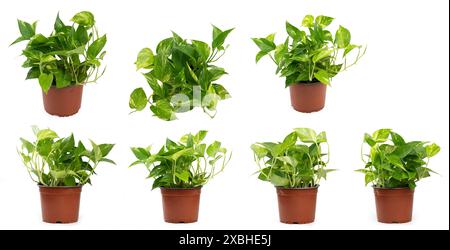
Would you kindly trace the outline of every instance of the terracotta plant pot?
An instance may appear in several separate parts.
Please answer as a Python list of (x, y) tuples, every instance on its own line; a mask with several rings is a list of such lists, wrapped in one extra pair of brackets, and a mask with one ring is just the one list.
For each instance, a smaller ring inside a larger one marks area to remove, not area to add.
[(202, 188), (184, 189), (161, 188), (162, 198), (163, 202), (164, 220), (169, 223), (192, 223), (197, 222), (198, 218), (201, 189)]
[(41, 201), (41, 205), (42, 211), (43, 221), (49, 223), (74, 223), (78, 221), (79, 213), (80, 199), (82, 188), (81, 186), (77, 187), (51, 187), (39, 186)]
[(327, 86), (319, 82), (317, 83), (312, 83), (304, 84), (306, 83), (301, 83), (290, 85), (290, 89), (291, 103), (293, 108), (297, 111), (305, 113), (317, 112), (323, 109), (325, 105), (326, 93)]
[(378, 221), (382, 223), (406, 223), (411, 221), (412, 217), (414, 192), (415, 191), (408, 188), (396, 188), (392, 189), (384, 188), (374, 188), (375, 197), (377, 214)]
[(318, 187), (312, 188), (283, 188), (277, 187), (278, 200), (280, 221), (287, 224), (305, 224), (314, 222), (315, 218), (316, 202)]
[(52, 86), (46, 95), (43, 91), (43, 97), (44, 105), (45, 109), (48, 114), (63, 117), (70, 116), (76, 114), (79, 110), (81, 106), (83, 87), (83, 85), (77, 85), (59, 89)]

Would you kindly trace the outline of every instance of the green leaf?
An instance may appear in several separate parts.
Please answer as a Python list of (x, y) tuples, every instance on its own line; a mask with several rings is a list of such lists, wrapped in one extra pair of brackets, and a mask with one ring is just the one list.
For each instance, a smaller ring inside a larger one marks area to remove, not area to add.
[(274, 55), (275, 62), (276, 62), (278, 66), (282, 60), (286, 55), (288, 52), (288, 48), (285, 44), (281, 44), (277, 46), (275, 50)]
[(31, 38), (30, 41), (30, 45), (35, 46), (43, 45), (44, 44), (48, 43), (49, 39), (44, 36), (41, 34), (37, 34)]
[(311, 15), (306, 15), (302, 21), (302, 26), (306, 27), (310, 28), (308, 27), (313, 27), (314, 25), (314, 17)]
[(118, 165), (113, 161), (111, 160), (106, 158), (102, 158), (100, 161), (100, 162), (104, 162), (109, 163), (114, 165)]
[(224, 75), (228, 73), (223, 68), (214, 66), (211, 65), (208, 70), (211, 75), (211, 81), (215, 81), (219, 79)]
[(194, 137), (195, 144), (196, 142), (197, 144), (203, 141), (206, 136), (208, 133), (208, 131), (202, 130), (198, 132)]
[(72, 50), (54, 51), (48, 53), (48, 55), (54, 55), (69, 56), (77, 54), (84, 54), (84, 49), (85, 49), (84, 45), (79, 47), (78, 47)]
[(277, 157), (282, 153), (282, 149), (279, 144), (268, 142), (264, 143), (259, 144), (261, 145), (265, 148), (270, 152), (271, 156), (276, 157)]
[(62, 70), (58, 70), (55, 74), (56, 82), (56, 86), (57, 88), (61, 88), (68, 87), (71, 83), (71, 75)]
[(276, 49), (276, 47), (275, 43), (265, 38), (252, 38), (252, 39), (257, 46), (259, 47), (262, 52), (267, 53), (268, 53)]
[(222, 33), (224, 32), (219, 28), (213, 25), (212, 24), (213, 28), (213, 37), (212, 39), (213, 41), (217, 39), (218, 36)]
[(262, 158), (266, 157), (269, 152), (267, 149), (257, 144), (253, 144), (251, 147), (251, 148), (256, 156), (257, 156), (258, 159), (262, 159)]
[(215, 37), (212, 43), (212, 47), (213, 49), (218, 48), (220, 49), (223, 45), (225, 41), (225, 40), (230, 33), (230, 32), (234, 30), (234, 28), (227, 30), (222, 32)]
[(39, 83), (43, 91), (47, 94), (48, 91), (52, 85), (54, 76), (51, 74), (41, 73), (39, 77)]
[(298, 163), (296, 159), (292, 157), (288, 156), (281, 156), (283, 157), (278, 157), (276, 158), (284, 163), (289, 165), (293, 167), (296, 167)]
[(325, 28), (331, 24), (334, 19), (334, 18), (326, 16), (320, 15), (321, 16), (317, 16), (315, 21), (321, 28)]
[(259, 51), (256, 56), (256, 63), (258, 63), (260, 59), (267, 55), (268, 53), (263, 51)]
[(223, 100), (231, 98), (231, 95), (229, 93), (222, 85), (218, 84), (213, 84), (212, 87), (213, 87), (216, 94)]
[(372, 136), (375, 141), (375, 142), (380, 143), (386, 142), (389, 137), (391, 130), (392, 129), (382, 129), (375, 131)]
[(367, 174), (366, 172), (365, 179), (365, 184), (367, 187), (367, 185), (375, 180), (375, 175), (372, 173), (368, 172)]
[(327, 139), (326, 132), (322, 131), (324, 132), (319, 133), (317, 137), (317, 143), (322, 143), (327, 142)]
[(194, 153), (195, 152), (193, 148), (187, 148), (183, 149), (175, 153), (171, 156), (171, 158), (173, 161), (177, 161), (180, 157), (190, 155)]
[(268, 35), (267, 35), (265, 39), (269, 40), (270, 42), (274, 42), (275, 36), (277, 34), (273, 33)]
[(346, 48), (350, 43), (351, 39), (351, 35), (349, 31), (350, 30), (348, 30), (342, 26), (340, 26), (335, 35), (335, 44), (337, 44), (338, 48)]
[(298, 137), (302, 142), (307, 143), (313, 143), (317, 142), (317, 136), (316, 132), (312, 129), (306, 128), (298, 128), (293, 130), (297, 133)]
[(79, 26), (76, 31), (75, 35), (75, 39), (79, 42), (80, 45), (84, 45), (87, 44), (89, 40), (89, 36), (87, 31), (85, 27), (83, 26)]
[(42, 56), (40, 59), (40, 63), (44, 64), (45, 63), (49, 63), (53, 62), (57, 60), (54, 56), (50, 55), (44, 55), (46, 56)]
[(47, 138), (47, 139), (38, 140), (36, 148), (36, 150), (40, 156), (42, 156), (47, 157), (50, 153), (52, 149), (52, 146), (53, 142), (51, 138)]
[(106, 157), (108, 155), (115, 145), (113, 144), (100, 144), (99, 147), (101, 152), (102, 158)]
[(318, 70), (318, 71), (314, 73), (314, 76), (317, 80), (326, 85), (329, 85), (331, 80), (329, 74), (328, 75), (327, 71), (323, 70)]
[(131, 93), (130, 97), (129, 106), (131, 109), (135, 109), (137, 111), (141, 111), (147, 106), (148, 100), (147, 96), (143, 88), (137, 88)]
[(398, 134), (392, 131), (390, 133), (392, 140), (394, 144), (394, 145), (399, 146), (401, 146), (405, 144), (405, 140)]
[(390, 154), (392, 155), (387, 155), (386, 157), (391, 164), (393, 164), (393, 165), (398, 167), (405, 171), (407, 170), (404, 167), (402, 160), (396, 155)]
[(33, 67), (28, 71), (26, 79), (28, 80), (29, 79), (35, 79), (39, 78), (40, 74), (40, 72), (39, 67)]
[(304, 62), (309, 62), (309, 60), (310, 60), (308, 55), (304, 54), (299, 54), (301, 55), (297, 55), (291, 58), (293, 61)]
[(171, 105), (167, 100), (160, 100), (158, 101), (150, 107), (151, 111), (155, 114), (154, 115), (161, 119), (168, 121), (171, 121), (177, 119), (172, 106)]
[(270, 180), (273, 185), (277, 187), (281, 187), (288, 186), (289, 184), (289, 179), (286, 178), (275, 174), (273, 174), (270, 176)]
[(288, 22), (286, 21), (285, 27), (286, 25), (286, 30), (289, 36), (293, 38), (293, 39), (297, 41), (301, 40), (301, 33), (300, 29), (299, 29)]
[(107, 39), (106, 35), (103, 35), (103, 36), (94, 41), (88, 48), (87, 55), (89, 59), (95, 59), (100, 53), (103, 49), (107, 41)]
[(372, 147), (376, 145), (376, 141), (372, 138), (372, 136), (366, 133), (364, 136), (364, 142), (365, 142)]
[(34, 144), (33, 144), (25, 139), (24, 138), (20, 138), (20, 139), (22, 143), (22, 147), (26, 149), (29, 152), (27, 153), (31, 153), (34, 152), (35, 148)]
[(147, 160), (151, 155), (149, 151), (146, 149), (138, 147), (132, 147), (131, 150), (137, 159), (143, 161)]
[(91, 12), (85, 11), (83, 11), (78, 13), (70, 20), (78, 24), (86, 27), (89, 28), (95, 25), (95, 20), (94, 16)]
[(200, 144), (195, 148), (195, 152), (196, 152), (198, 156), (203, 157), (205, 156), (206, 149), (207, 145), (205, 144)]
[(171, 37), (169, 38), (167, 38), (159, 42), (156, 49), (156, 53), (159, 54), (165, 54), (169, 52), (172, 48), (174, 43), (174, 39)]
[(296, 144), (298, 137), (296, 132), (293, 132), (288, 135), (287, 135), (283, 141), (283, 147), (290, 147)]
[(425, 147), (427, 156), (429, 158), (433, 157), (439, 153), (441, 149), (440, 148), (437, 144), (433, 143), (434, 144), (428, 145)]
[(60, 18), (59, 13), (58, 13), (54, 24), (54, 28), (56, 32), (58, 32), (62, 31), (65, 27), (65, 25)]
[(181, 43), (185, 40), (180, 36), (176, 33), (177, 32), (172, 31), (172, 35), (175, 42), (176, 41), (177, 43)]
[(91, 142), (90, 140), (93, 149), (92, 154), (93, 152), (94, 160), (95, 162), (99, 162), (103, 157), (102, 156), (102, 152), (100, 148), (96, 143), (91, 140)]
[(147, 81), (147, 82), (152, 89), (153, 91), (153, 95), (160, 96), (164, 95), (163, 94), (163, 91), (161, 87), (158, 82), (158, 80), (150, 73), (143, 74)]
[[(174, 50), (182, 53), (187, 56), (193, 60), (196, 60), (196, 52), (195, 48), (191, 46), (186, 44), (181, 44), (183, 45), (177, 45), (173, 47)], [(182, 59), (179, 61), (183, 61)], [(175, 60), (175, 58), (172, 59)]]
[(50, 174), (54, 179), (59, 180), (64, 179), (67, 175), (67, 174), (66, 170), (52, 170), (51, 169)]
[(184, 182), (188, 182), (189, 181), (190, 173), (187, 171), (183, 171), (182, 173), (178, 173), (178, 172), (175, 173), (176, 177), (180, 179), (180, 180)]
[(393, 152), (393, 154), (397, 155), (399, 158), (403, 158), (410, 154), (414, 149), (417, 145), (416, 143), (407, 143), (409, 144), (400, 145), (396, 146), (396, 148)]
[(210, 145), (208, 147), (206, 151), (208, 155), (209, 156), (213, 158), (216, 157), (217, 153), (219, 152), (221, 147), (221, 143), (217, 141), (214, 142)]
[[(168, 150), (178, 149), (179, 147), (179, 145), (175, 142), (171, 140), (168, 138), (166, 138), (166, 143), (165, 145)], [(183, 136), (183, 138), (186, 138), (186, 144), (188, 140), (188, 137), (192, 137), (192, 135), (191, 134)]]
[[(221, 99), (216, 93), (215, 95), (213, 88), (209, 88), (208, 90), (208, 94), (204, 99), (203, 97), (202, 104), (201, 104), (204, 109), (206, 108), (207, 109), (210, 111), (215, 111), (217, 107), (218, 103)], [(214, 117), (214, 115), (210, 116), (213, 117)]]
[(102, 60), (103, 60), (106, 54), (106, 51), (103, 51), (99, 56), (98, 58)]
[[(180, 142), (185, 145), (189, 147), (192, 147), (194, 142), (194, 139), (192, 133), (184, 135), (180, 138)], [(166, 141), (166, 147), (170, 148), (171, 147), (177, 147), (177, 144), (171, 140), (167, 138)]]
[(11, 46), (20, 42), (27, 40), (29, 40), (29, 38), (20, 37), (18, 38), (9, 45)]
[(31, 38), (35, 35), (35, 29), (36, 23), (32, 24), (30, 24), (26, 22), (20, 20), (16, 20), (18, 21), (19, 30), (22, 36), (23, 39), (24, 37), (24, 40), (27, 40)]
[(361, 46), (357, 45), (350, 44), (345, 48), (343, 56), (344, 57), (348, 54), (353, 50), (356, 48), (361, 48)]
[(72, 176), (66, 176), (64, 179), (64, 185), (68, 187), (72, 187), (77, 185), (77, 183), (74, 177)]
[(186, 63), (186, 67), (188, 70), (190, 74), (190, 75), (195, 82), (198, 83), (199, 83), (199, 80), (197, 76), (190, 66), (189, 65), (187, 61)]
[(196, 40), (193, 40), (192, 43), (200, 56), (200, 58), (198, 58), (198, 61), (203, 62), (201, 61), (205, 61), (209, 58), (211, 51), (211, 50), (208, 44), (204, 42)]
[(330, 56), (333, 52), (333, 50), (321, 50), (320, 52), (313, 57), (313, 62), (316, 63), (321, 60), (325, 58)]

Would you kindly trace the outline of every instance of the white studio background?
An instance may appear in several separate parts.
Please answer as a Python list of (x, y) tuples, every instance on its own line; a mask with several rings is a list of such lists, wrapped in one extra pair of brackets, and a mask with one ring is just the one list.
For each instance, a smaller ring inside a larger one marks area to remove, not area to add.
[[(448, 1), (434, 0), (399, 1), (295, 0), (221, 1), (213, 0), (118, 1), (82, 0), (76, 1), (46, 0), (36, 1), (15, 0), (0, 3), (0, 42), (2, 90), (0, 94), (1, 139), (0, 190), (0, 229), (376, 229), (449, 229), (449, 22)], [(154, 49), (159, 41), (171, 35), (172, 29), (183, 37), (211, 41), (211, 23), (224, 28), (236, 27), (227, 40), (231, 46), (219, 63), (230, 73), (220, 81), (229, 89), (234, 98), (220, 103), (217, 117), (211, 120), (199, 110), (182, 115), (178, 121), (164, 122), (152, 117), (149, 111), (129, 115), (128, 100), (130, 92), (137, 86), (148, 88), (144, 79), (135, 69), (134, 62), (138, 51), (146, 46)], [(108, 35), (106, 63), (109, 69), (98, 83), (86, 87), (80, 114), (69, 118), (57, 118), (47, 115), (43, 109), (41, 93), (37, 81), (24, 81), (27, 70), (20, 67), (25, 58), (19, 56), (24, 44), (8, 47), (19, 35), (16, 18), (28, 21), (39, 20), (37, 32), (49, 34), (58, 10), (65, 22), (80, 10), (90, 10), (95, 14), (98, 28)], [(306, 14), (335, 16), (334, 28), (341, 24), (351, 30), (354, 43), (369, 44), (367, 53), (357, 66), (337, 76), (328, 92), (326, 108), (319, 113), (303, 114), (291, 110), (288, 91), (284, 87), (284, 79), (275, 76), (275, 66), (266, 58), (256, 65), (254, 59), (258, 49), (250, 39), (277, 31), (279, 43), (285, 39), (284, 25), (286, 20), (298, 25)], [(41, 222), (38, 188), (30, 180), (16, 152), (19, 137), (32, 137), (31, 124), (51, 128), (64, 136), (74, 131), (76, 137), (83, 140), (90, 138), (99, 143), (117, 143), (110, 156), (118, 166), (103, 165), (92, 179), (93, 185), (83, 189), (79, 223), (71, 225), (49, 225)], [(220, 140), (235, 153), (226, 172), (209, 183), (203, 190), (199, 223), (184, 225), (171, 225), (163, 222), (160, 190), (151, 191), (151, 181), (145, 179), (147, 173), (144, 167), (127, 168), (134, 158), (129, 146), (161, 145), (167, 136), (175, 139), (187, 132), (195, 132), (201, 129), (210, 130), (208, 140)], [(331, 163), (328, 167), (340, 169), (320, 184), (316, 222), (310, 225), (284, 225), (279, 223), (275, 190), (271, 184), (261, 182), (253, 174), (257, 169), (249, 147), (253, 142), (280, 140), (295, 127), (310, 127), (319, 131), (326, 130), (331, 144)], [(413, 223), (401, 225), (384, 225), (376, 222), (374, 199), (372, 189), (364, 186), (364, 176), (352, 170), (363, 167), (360, 157), (360, 147), (363, 134), (384, 127), (393, 128), (409, 140), (429, 140), (439, 144), (443, 151), (431, 160), (430, 167), (442, 174), (420, 181), (416, 192)]]

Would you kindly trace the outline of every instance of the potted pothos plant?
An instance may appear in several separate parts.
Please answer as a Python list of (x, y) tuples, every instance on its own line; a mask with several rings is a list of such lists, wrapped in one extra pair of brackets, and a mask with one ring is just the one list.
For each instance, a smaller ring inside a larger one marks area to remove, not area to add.
[(223, 75), (227, 74), (224, 68), (214, 65), (224, 54), (228, 46), (224, 46), (225, 40), (233, 29), (223, 31), (215, 26), (213, 26), (213, 39), (211, 45), (199, 40), (195, 40), (189, 41), (182, 38), (174, 32), (172, 37), (162, 40), (158, 45), (155, 53), (149, 48), (145, 48), (140, 51), (137, 57), (136, 64), (137, 70), (144, 70), (143, 74), (152, 92), (148, 95), (143, 88), (136, 88), (131, 94), (129, 104), (130, 108), (134, 111), (142, 111), (149, 105), (152, 113), (157, 117), (163, 120), (169, 121), (177, 119), (176, 113), (184, 113), (199, 107), (212, 118), (216, 115), (217, 106), (219, 101), (227, 99), (231, 97), (225, 87), (217, 82)]
[[(255, 160), (260, 167), (259, 174), (259, 180), (270, 182), (276, 187), (278, 198), (280, 222), (290, 224), (301, 224), (312, 223), (315, 219), (316, 201), (319, 183), (322, 178), (326, 179), (328, 173), (335, 170), (327, 169), (327, 165), (329, 161), (329, 148), (325, 131), (318, 134), (312, 129), (306, 128), (298, 128), (284, 138), (283, 142), (271, 142), (257, 143), (251, 146), (254, 153)], [(322, 145), (326, 145), (327, 150), (325, 153)]]
[(232, 156), (228, 154), (227, 148), (222, 147), (221, 142), (215, 141), (209, 145), (203, 142), (208, 131), (201, 131), (196, 134), (188, 134), (184, 136), (177, 142), (167, 139), (165, 145), (156, 153), (151, 153), (151, 147), (144, 148), (138, 147), (130, 148), (137, 159), (131, 166), (142, 164), (150, 171), (149, 178), (154, 178), (153, 189), (160, 188), (162, 196), (164, 216), (165, 221), (169, 223), (192, 223), (198, 221), (199, 206), (201, 189), (206, 184), (214, 177), (223, 171)]
[(402, 136), (390, 129), (381, 129), (376, 131), (371, 135), (365, 133), (363, 145), (367, 145), (369, 149), (366, 154), (362, 147), (362, 158), (365, 164), (364, 168), (356, 171), (365, 173), (365, 185), (372, 184), (374, 190), (375, 196), (377, 215), (378, 221), (384, 223), (406, 223), (412, 221), (413, 204), (414, 192), (416, 187), (416, 183), (422, 179), (430, 176), (434, 171), (428, 168), (429, 159), (440, 152), (440, 148), (437, 144), (421, 141), (405, 141)]
[(101, 67), (102, 61), (106, 53), (103, 49), (107, 41), (106, 35), (100, 36), (95, 24), (95, 19), (93, 13), (86, 11), (82, 11), (73, 16), (71, 25), (66, 25), (57, 14), (52, 33), (48, 36), (36, 32), (37, 21), (31, 24), (21, 20), (17, 20), (21, 36), (14, 41), (11, 45), (24, 41), (28, 42), (22, 54), (26, 59), (22, 66), (29, 69), (26, 79), (37, 79), (43, 92), (44, 107), (48, 114), (59, 116), (70, 116), (76, 114), (79, 110), (81, 106), (83, 87), (86, 83), (96, 82), (103, 74), (105, 69)]
[(81, 141), (76, 142), (73, 134), (67, 137), (60, 137), (53, 131), (49, 129), (40, 129), (33, 126), (33, 130), (36, 137), (35, 141), (29, 141), (23, 138), (20, 139), (22, 144), (18, 151), (24, 165), (28, 171), (32, 180), (38, 184), (40, 193), (43, 221), (49, 223), (73, 223), (78, 221), (80, 198), (83, 185), (87, 184), (91, 184), (91, 178), (95, 173), (97, 167), (101, 162), (105, 162), (115, 164), (112, 160), (106, 158), (114, 146), (113, 144), (102, 144), (98, 145), (91, 141), (92, 149), (88, 150)]
[[(315, 17), (311, 15), (306, 15), (301, 23), (301, 27), (297, 27), (286, 21), (286, 29), (288, 36), (284, 42), (278, 45), (274, 43), (275, 34), (271, 34), (263, 38), (253, 38), (254, 43), (258, 46), (260, 50), (256, 56), (256, 62), (268, 55), (277, 66), (276, 73), (285, 78), (285, 86), (290, 88), (291, 103), (294, 109), (300, 112), (314, 112), (322, 110), (325, 104), (326, 90), (334, 76), (356, 64), (365, 53), (367, 48), (351, 43), (351, 34), (349, 30), (342, 26), (338, 28), (334, 35), (327, 28), (332, 22), (334, 18), (322, 15)], [(356, 52), (356, 56), (349, 58), (350, 53)]]

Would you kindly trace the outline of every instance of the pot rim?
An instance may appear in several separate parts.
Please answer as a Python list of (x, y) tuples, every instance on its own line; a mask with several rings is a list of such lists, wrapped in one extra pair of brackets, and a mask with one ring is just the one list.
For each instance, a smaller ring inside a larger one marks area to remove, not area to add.
[(288, 188), (277, 186), (275, 186), (276, 189), (281, 190), (312, 190), (317, 189), (321, 186), (319, 185), (314, 186), (316, 187), (300, 187), (292, 188)]
[(202, 186), (198, 186), (200, 187), (186, 188), (172, 188), (160, 187), (161, 190), (196, 190), (201, 189), (204, 187)]
[(322, 84), (326, 86), (327, 85), (319, 81), (315, 82), (297, 82), (290, 84), (290, 86), (293, 85), (309, 85), (307, 86)]
[(40, 188), (51, 189), (80, 189), (85, 185), (73, 186), (56, 186), (58, 187), (45, 186), (40, 184), (36, 185)]
[(61, 88), (57, 88), (57, 87), (53, 85), (49, 88), (54, 89), (65, 89), (78, 87), (82, 87), (86, 85), (86, 83), (84, 83), (80, 84), (71, 85)]
[(411, 189), (408, 187), (401, 187), (393, 188), (379, 187), (373, 186), (372, 185), (373, 189), (378, 190), (409, 190), (413, 191), (416, 189)]

